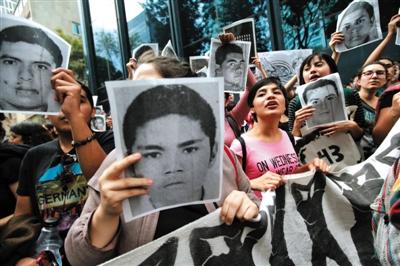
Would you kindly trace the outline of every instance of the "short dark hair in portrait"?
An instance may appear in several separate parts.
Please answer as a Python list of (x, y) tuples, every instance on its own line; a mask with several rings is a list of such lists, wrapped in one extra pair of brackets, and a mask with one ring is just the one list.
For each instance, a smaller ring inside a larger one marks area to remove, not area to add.
[(142, 46), (138, 49), (136, 50), (134, 56), (133, 56), (137, 61), (141, 55), (148, 51), (152, 51), (153, 53), (154, 55), (154, 53), (153, 49), (149, 46), (148, 45), (144, 45)]
[(373, 7), (370, 3), (363, 1), (358, 1), (360, 2), (355, 2), (347, 9), (345, 14), (343, 15), (345, 16), (350, 13), (360, 9), (364, 9), (367, 13), (370, 19), (373, 18), (374, 18), (374, 11)]
[(318, 79), (318, 80), (311, 84), (306, 87), (303, 93), (303, 98), (306, 103), (308, 102), (307, 93), (314, 90), (315, 89), (323, 87), (329, 85), (333, 86), (334, 90), (335, 88), (336, 95), (338, 95), (338, 89), (336, 84), (333, 80), (325, 79)]
[(225, 60), (228, 54), (232, 53), (236, 53), (243, 54), (243, 49), (239, 46), (235, 44), (229, 43), (225, 43), (227, 44), (223, 44), (216, 49), (215, 54), (215, 63), (219, 65), (221, 65)]
[(0, 50), (3, 42), (9, 42), (13, 43), (20, 42), (25, 42), (31, 44), (36, 44), (46, 49), (52, 56), (57, 67), (61, 66), (63, 59), (63, 57), (60, 49), (52, 39), (41, 29), (23, 25), (16, 25), (18, 26), (13, 26), (5, 28), (0, 32)]
[(123, 121), (123, 135), (126, 148), (128, 154), (132, 153), (132, 147), (135, 143), (137, 130), (149, 121), (172, 114), (185, 116), (195, 121), (199, 121), (201, 129), (209, 138), (211, 151), (210, 160), (213, 159), (213, 148), (215, 144), (216, 128), (216, 120), (211, 107), (208, 102), (204, 99), (195, 91), (184, 85), (159, 85), (141, 93), (133, 100), (126, 111)]
[(323, 53), (317, 52), (312, 53), (312, 54), (305, 58), (300, 67), (299, 72), (299, 81), (300, 85), (306, 84), (305, 83), (303, 75), (303, 71), (306, 66), (310, 65), (311, 61), (316, 57), (322, 60), (326, 61), (330, 69), (331, 73), (337, 73), (338, 71), (337, 65), (330, 55)]

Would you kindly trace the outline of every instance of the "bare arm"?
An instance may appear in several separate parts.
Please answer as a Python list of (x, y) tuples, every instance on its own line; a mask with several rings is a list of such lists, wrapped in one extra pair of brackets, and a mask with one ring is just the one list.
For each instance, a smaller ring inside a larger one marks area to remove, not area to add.
[(375, 144), (378, 145), (382, 142), (391, 129), (400, 117), (400, 91), (393, 96), (392, 102), (392, 106), (390, 107), (383, 108), (380, 112), (375, 125), (372, 133)]
[(382, 53), (386, 47), (391, 41), (396, 32), (396, 25), (400, 23), (400, 14), (397, 14), (392, 17), (388, 25), (388, 32), (386, 36), (381, 42), (369, 56), (362, 66), (364, 66), (377, 60), (378, 60)]
[(259, 58), (258, 57), (257, 55), (256, 57), (252, 57), (253, 61), (252, 60), (252, 64), (254, 64), (261, 73), (263, 79), (267, 78), (268, 76), (268, 75), (264, 69)]
[(243, 122), (247, 116), (250, 109), (248, 105), (247, 104), (247, 100), (250, 88), (254, 86), (254, 85), (257, 81), (253, 73), (249, 70), (248, 71), (246, 89), (244, 93), (240, 98), (240, 99), (236, 105), (231, 111), (230, 113), (235, 120), (239, 126), (242, 125)]
[[(54, 70), (52, 80), (59, 100), (61, 104), (61, 108), (66, 117), (71, 125), (72, 137), (75, 141), (81, 141), (87, 139), (92, 133), (92, 132), (83, 114), (80, 110), (81, 94), (81, 86), (74, 78), (72, 70), (58, 68), (58, 69)], [(76, 148), (77, 155), (85, 177), (88, 178), (92, 177), (106, 156), (106, 154), (96, 139), (86, 144)]]
[(294, 97), (295, 96), (294, 87), (295, 83), (296, 85), (297, 79), (298, 81), (297, 75), (295, 75), (285, 84), (285, 88), (288, 94), (289, 99)]
[(332, 51), (332, 56), (331, 56), (333, 60), (334, 60), (336, 64), (339, 62), (340, 57), (340, 53), (336, 51), (335, 47), (337, 46), (335, 45), (342, 43), (344, 40), (344, 35), (340, 32), (335, 32), (331, 34), (331, 41), (330, 39), (329, 45)]

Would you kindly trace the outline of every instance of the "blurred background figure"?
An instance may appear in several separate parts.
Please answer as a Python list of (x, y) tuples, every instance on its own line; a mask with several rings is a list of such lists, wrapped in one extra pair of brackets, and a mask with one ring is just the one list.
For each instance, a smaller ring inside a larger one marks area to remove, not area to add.
[(53, 139), (50, 132), (48, 131), (46, 127), (41, 124), (33, 122), (28, 121), (24, 121), (13, 125), (10, 129), (10, 133), (9, 142), (13, 144), (26, 144), (30, 146), (35, 146), (49, 141)]

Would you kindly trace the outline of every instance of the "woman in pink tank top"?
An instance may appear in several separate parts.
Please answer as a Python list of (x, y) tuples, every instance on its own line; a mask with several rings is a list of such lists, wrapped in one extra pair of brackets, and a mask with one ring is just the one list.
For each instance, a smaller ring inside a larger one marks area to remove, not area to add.
[[(246, 162), (243, 167), (250, 180), (251, 186), (258, 196), (261, 196), (260, 191), (274, 190), (283, 184), (282, 175), (307, 171), (316, 167), (325, 172), (328, 167), (325, 162), (319, 159), (315, 159), (307, 165), (299, 166), (299, 161), (291, 140), (288, 134), (279, 128), (279, 122), (288, 105), (286, 90), (282, 85), (278, 78), (271, 77), (259, 81), (250, 89), (248, 97), (248, 105), (251, 109), (253, 118), (256, 123), (253, 129), (242, 135), (246, 148)], [(242, 146), (237, 139), (232, 142), (231, 149), (241, 158), (243, 159)]]

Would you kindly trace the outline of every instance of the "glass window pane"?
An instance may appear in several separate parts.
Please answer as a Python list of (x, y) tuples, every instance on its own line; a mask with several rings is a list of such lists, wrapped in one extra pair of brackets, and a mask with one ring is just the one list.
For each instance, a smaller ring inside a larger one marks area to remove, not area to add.
[(79, 13), (78, 0), (73, 1), (18, 1), (17, 6), (16, 4), (14, 15), (24, 17), (32, 20), (56, 32), (66, 41), (71, 44), (71, 52), (69, 64), (69, 68), (75, 72), (76, 78), (87, 84), (86, 66), (84, 58), (83, 43), (82, 37), (73, 33), (71, 25), (74, 23), (81, 24), (81, 19)]
[(129, 43), (132, 50), (143, 43), (158, 43), (160, 52), (171, 37), (170, 28), (170, 24), (168, 8), (168, 0), (139, 0), (135, 1), (129, 0), (124, 1), (128, 27)]
[[(337, 16), (350, 4), (351, 0), (326, 0), (322, 1), (318, 0), (301, 0), (295, 1), (281, 0), (280, 3), (282, 22), (282, 27), (285, 49), (294, 49), (309, 48), (320, 49), (327, 48), (332, 33), (336, 31)], [(382, 31), (387, 31), (387, 25), (392, 15), (397, 13), (396, 5), (394, 4), (396, 0), (389, 0), (385, 3), (379, 2), (379, 6)]]
[(254, 17), (256, 24), (257, 51), (265, 51), (271, 49), (271, 43), (269, 31), (269, 26), (267, 14), (267, 1), (262, 1), (248, 0), (244, 1), (240, 0), (225, 1), (213, 0), (215, 1), (197, 0), (185, 0), (179, 2), (179, 9), (182, 28), (182, 39), (185, 56), (198, 55), (206, 53), (209, 49), (210, 41), (211, 38), (216, 38), (221, 31), (223, 27), (236, 21), (241, 19)]
[(122, 62), (117, 28), (117, 24), (114, 0), (90, 0), (89, 2), (92, 26), (94, 43), (96, 54), (96, 63), (97, 87), (100, 87), (105, 81), (121, 79), (123, 77), (122, 68)]

